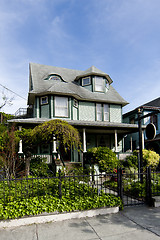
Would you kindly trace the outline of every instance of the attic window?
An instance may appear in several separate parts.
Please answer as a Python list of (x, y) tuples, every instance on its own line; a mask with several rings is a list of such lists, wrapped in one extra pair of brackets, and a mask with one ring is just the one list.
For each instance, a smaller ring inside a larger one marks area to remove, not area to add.
[(55, 81), (61, 81), (61, 77), (57, 75), (51, 75), (49, 78), (49, 80), (55, 80), (53, 81), (57, 80)]
[(91, 78), (89, 77), (84, 77), (86, 78), (82, 78), (82, 86), (86, 86), (91, 84)]

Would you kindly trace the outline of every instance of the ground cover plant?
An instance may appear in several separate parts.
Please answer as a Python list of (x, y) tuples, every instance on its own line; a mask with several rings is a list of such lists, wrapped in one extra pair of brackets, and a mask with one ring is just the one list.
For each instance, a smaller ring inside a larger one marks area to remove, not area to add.
[(77, 210), (86, 210), (95, 208), (106, 207), (118, 206), (122, 207), (122, 203), (120, 198), (110, 194), (106, 194), (102, 190), (98, 193), (98, 189), (86, 183), (74, 178), (61, 178), (63, 179), (53, 178), (43, 178), (41, 179), (31, 178), (13, 181), (0, 181), (0, 219), (12, 219), (21, 217), (29, 215), (35, 215), (43, 213), (58, 212), (69, 212)]

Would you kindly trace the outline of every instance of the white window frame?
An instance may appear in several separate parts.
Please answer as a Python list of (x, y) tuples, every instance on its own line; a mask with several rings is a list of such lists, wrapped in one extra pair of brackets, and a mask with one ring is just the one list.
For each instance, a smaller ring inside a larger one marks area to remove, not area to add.
[(102, 121), (102, 104), (100, 103), (96, 103), (96, 121)]
[(106, 104), (96, 103), (96, 121), (107, 121), (108, 123), (109, 119), (109, 104)]
[(49, 80), (57, 81), (61, 81), (61, 77), (57, 75), (51, 75), (49, 78)]
[(109, 83), (107, 79), (105, 81), (105, 85), (108, 90), (109, 90)]
[(98, 92), (104, 92), (104, 81), (103, 77), (96, 76), (94, 77), (95, 87), (95, 91)]
[(105, 121), (109, 121), (109, 105), (107, 104), (103, 104), (103, 120)]
[(78, 100), (77, 99), (73, 99), (73, 106), (76, 108), (78, 108)]
[[(82, 86), (86, 86), (91, 84), (91, 77), (87, 77), (83, 78), (82, 79)], [(89, 80), (88, 83), (85, 83), (85, 80), (88, 79)]]
[(54, 99), (54, 104), (55, 108), (54, 106), (55, 117), (65, 117), (67, 118), (69, 114), (68, 103), (68, 97), (55, 96)]
[[(45, 105), (48, 104), (48, 96), (44, 96), (40, 98), (40, 101), (41, 105)], [(45, 98), (45, 102), (44, 100)]]

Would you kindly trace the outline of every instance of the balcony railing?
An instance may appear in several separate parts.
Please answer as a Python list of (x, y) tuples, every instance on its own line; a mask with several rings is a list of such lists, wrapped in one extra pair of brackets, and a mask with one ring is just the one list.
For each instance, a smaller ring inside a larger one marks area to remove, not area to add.
[(22, 116), (27, 114), (27, 108), (20, 108), (15, 112), (14, 116), (15, 114), (15, 117)]

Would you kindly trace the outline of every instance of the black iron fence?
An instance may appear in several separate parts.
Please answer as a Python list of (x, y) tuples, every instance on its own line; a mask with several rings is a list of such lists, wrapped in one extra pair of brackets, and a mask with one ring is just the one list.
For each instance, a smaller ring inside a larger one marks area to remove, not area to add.
[(74, 199), (77, 195), (86, 197), (86, 195), (91, 197), (96, 194), (100, 195), (102, 190), (104, 194), (105, 193), (114, 194), (118, 197), (117, 189), (114, 191), (107, 186), (105, 182), (112, 178), (113, 175), (111, 173), (101, 174), (89, 174), (77, 175), (75, 174), (71, 175), (67, 175), (59, 170), (57, 176), (40, 178), (31, 177), (27, 178), (7, 179), (0, 179), (0, 199), (3, 204), (7, 203), (13, 200), (20, 200), (25, 198), (36, 197), (40, 197), (44, 196), (49, 195), (60, 198), (67, 196)]
[(33, 197), (40, 197), (48, 195), (57, 196), (55, 197), (61, 198), (66, 196), (73, 199), (78, 195), (84, 197), (89, 196), (91, 197), (96, 194), (100, 195), (102, 191), (105, 193), (113, 194), (122, 198), (124, 206), (144, 204), (145, 203), (151, 205), (152, 201), (152, 196), (160, 195), (160, 172), (151, 172), (151, 168), (147, 168), (147, 171), (143, 173), (139, 173), (128, 171), (119, 168), (109, 172), (98, 174), (92, 172), (89, 174), (84, 174), (80, 175), (76, 174), (68, 175), (63, 172), (59, 171), (57, 176), (41, 178), (37, 178), (33, 177), (17, 179), (0, 179), (0, 195), (1, 203), (4, 204), (15, 199), (21, 200), (21, 199)]

